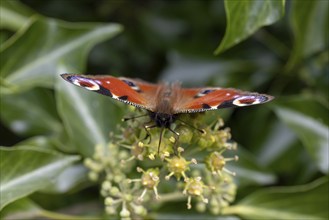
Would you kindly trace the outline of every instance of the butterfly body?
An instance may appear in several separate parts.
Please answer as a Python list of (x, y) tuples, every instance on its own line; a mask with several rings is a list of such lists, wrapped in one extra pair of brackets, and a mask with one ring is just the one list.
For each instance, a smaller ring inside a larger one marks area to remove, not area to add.
[(236, 89), (212, 87), (200, 88), (182, 88), (179, 82), (169, 83), (154, 84), (139, 80), (122, 77), (104, 76), (90, 76), (74, 74), (62, 74), (61, 76), (67, 81), (73, 84), (91, 91), (99, 93), (128, 104), (147, 110), (151, 119), (157, 127), (171, 128), (169, 127), (177, 119), (180, 114), (202, 112), (210, 110), (214, 110), (231, 107), (240, 107), (264, 103), (273, 99), (273, 97), (268, 95), (242, 91)]

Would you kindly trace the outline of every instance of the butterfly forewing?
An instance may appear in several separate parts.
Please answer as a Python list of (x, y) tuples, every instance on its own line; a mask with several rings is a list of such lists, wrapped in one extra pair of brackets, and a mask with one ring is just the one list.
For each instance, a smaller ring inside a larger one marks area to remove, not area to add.
[(139, 80), (135, 80), (123, 77), (119, 78), (111, 76), (90, 76), (74, 74), (62, 74), (61, 76), (67, 81), (73, 84), (86, 89), (92, 91), (102, 94), (123, 102), (145, 109), (152, 110), (153, 108), (150, 101), (153, 97), (152, 95), (156, 92), (157, 85), (148, 83)]

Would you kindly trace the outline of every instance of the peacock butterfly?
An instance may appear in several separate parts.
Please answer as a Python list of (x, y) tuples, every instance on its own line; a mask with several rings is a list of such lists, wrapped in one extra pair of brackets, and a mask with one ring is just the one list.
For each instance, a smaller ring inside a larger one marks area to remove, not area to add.
[(160, 138), (165, 127), (175, 134), (177, 143), (179, 134), (170, 128), (170, 125), (177, 120), (179, 115), (187, 113), (194, 113), (233, 107), (241, 107), (264, 103), (272, 100), (274, 98), (269, 95), (243, 91), (230, 88), (209, 87), (197, 88), (184, 88), (177, 82), (169, 84), (165, 83), (161, 84), (153, 84), (137, 79), (133, 79), (122, 77), (117, 77), (101, 75), (97, 76), (90, 76), (74, 74), (62, 74), (61, 76), (67, 81), (77, 86), (82, 87), (88, 90), (93, 91), (131, 105), (147, 110), (150, 117), (154, 124), (144, 126), (147, 132), (147, 128), (158, 127), (162, 128)]

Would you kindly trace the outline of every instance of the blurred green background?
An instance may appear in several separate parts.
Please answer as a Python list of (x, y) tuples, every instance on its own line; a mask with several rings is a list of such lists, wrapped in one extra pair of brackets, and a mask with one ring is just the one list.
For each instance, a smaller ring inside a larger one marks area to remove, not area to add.
[[(236, 203), (259, 207), (256, 202), (266, 203), (253, 192), (271, 186), (292, 187), (289, 192), (297, 192), (292, 196), (282, 195), (278, 197), (287, 199), (287, 206), (299, 204), (297, 210), (290, 212), (322, 219), (328, 219), (328, 194), (327, 181), (328, 169), (329, 83), (328, 46), (329, 6), (327, 0), (307, 1), (218, 1), (180, 0), (176, 1), (152, 0), (131, 1), (81, 0), (77, 1), (57, 0), (1, 0), (0, 14), (1, 138), (1, 145), (13, 148), (1, 148), (1, 161), (12, 159), (10, 164), (19, 164), (14, 172), (6, 172), (12, 165), (1, 162), (1, 183), (9, 185), (18, 175), (31, 175), (31, 170), (59, 161), (65, 161), (51, 176), (60, 182), (59, 174), (68, 167), (75, 169), (72, 182), (63, 188), (53, 187), (53, 205), (47, 204), (41, 206), (52, 211), (80, 204), (76, 200), (91, 201), (97, 200), (97, 188), (86, 182), (85, 172), (78, 157), (91, 156), (95, 144), (108, 142), (108, 131), (113, 131), (125, 112), (123, 104), (74, 88), (59, 77), (60, 73), (105, 74), (138, 78), (153, 82), (164, 81), (181, 81), (185, 87), (219, 86), (270, 94), (276, 97), (271, 103), (244, 108), (219, 110), (216, 115), (224, 118), (226, 126), (231, 128), (233, 138), (239, 145), (240, 161), (231, 168), (238, 173), (239, 188)], [(5, 212), (9, 215), (21, 207), (27, 208), (31, 201), (37, 203), (46, 199), (47, 193), (33, 193), (45, 187), (32, 176), (29, 183), (23, 182), (16, 186), (33, 185), (32, 189), (26, 189), (14, 196), (3, 197), (1, 208), (10, 203), (14, 207)], [(302, 197), (313, 205), (305, 210), (299, 203)], [(236, 211), (237, 216), (251, 219), (256, 216)], [(285, 209), (279, 206), (280, 201), (267, 208), (277, 210)], [(28, 162), (33, 158), (44, 158), (41, 162)], [(268, 199), (278, 198), (265, 193)], [(2, 193), (9, 193), (5, 187)]]

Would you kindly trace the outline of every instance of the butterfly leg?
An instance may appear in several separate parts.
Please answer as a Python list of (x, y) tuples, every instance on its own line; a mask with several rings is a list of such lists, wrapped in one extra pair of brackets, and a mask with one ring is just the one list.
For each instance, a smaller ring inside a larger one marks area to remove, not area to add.
[(160, 133), (159, 139), (158, 150), (158, 155), (160, 155), (160, 148), (162, 140), (163, 133), (164, 129), (164, 127), (162, 127)]
[(177, 157), (178, 153), (177, 149), (178, 147), (179, 136), (180, 134), (179, 133), (173, 130), (169, 127), (168, 130), (169, 128), (169, 132), (170, 131), (174, 134), (175, 138), (174, 149), (174, 153)]
[(151, 135), (148, 129), (153, 128), (158, 126), (154, 125), (149, 125), (149, 122), (148, 122), (143, 125), (145, 132), (146, 130), (146, 135), (143, 140), (147, 140), (145, 139), (149, 138), (149, 140), (148, 144), (151, 143)]

